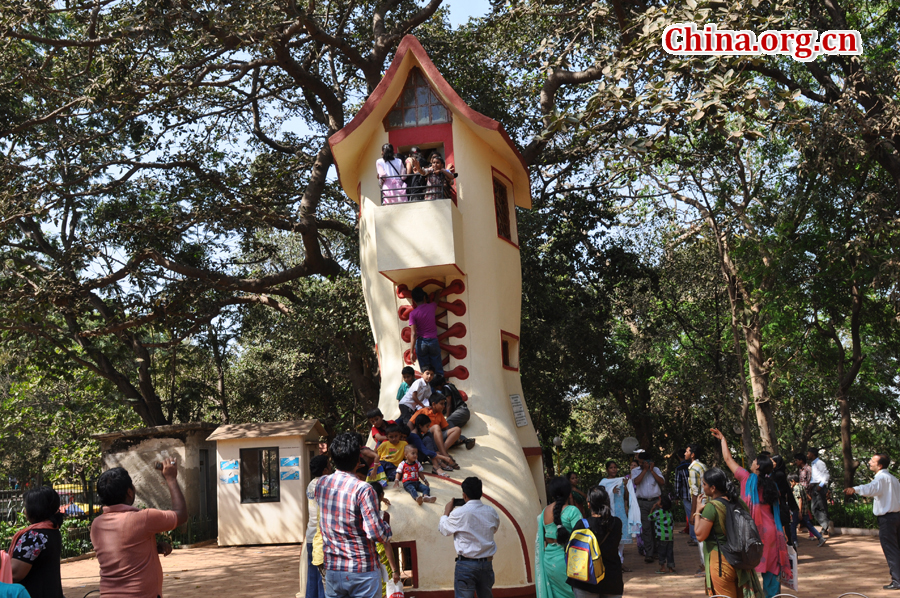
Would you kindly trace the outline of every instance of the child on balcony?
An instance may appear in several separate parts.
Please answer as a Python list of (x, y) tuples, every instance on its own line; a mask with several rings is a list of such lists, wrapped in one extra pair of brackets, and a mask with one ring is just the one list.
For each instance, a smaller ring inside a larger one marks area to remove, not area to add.
[(405, 180), (407, 173), (403, 164), (399, 158), (395, 157), (393, 146), (389, 143), (382, 145), (382, 158), (376, 161), (376, 167), (382, 191), (382, 204), (393, 204), (407, 201)]

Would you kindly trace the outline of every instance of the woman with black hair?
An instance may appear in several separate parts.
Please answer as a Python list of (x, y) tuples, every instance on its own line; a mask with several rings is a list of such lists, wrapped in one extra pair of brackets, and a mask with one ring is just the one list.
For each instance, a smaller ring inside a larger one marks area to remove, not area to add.
[(382, 204), (393, 204), (407, 201), (405, 180), (408, 173), (400, 159), (395, 156), (394, 147), (389, 143), (382, 145), (382, 157), (376, 161), (376, 168), (382, 191)]
[(780, 576), (783, 572), (790, 577), (791, 569), (787, 552), (787, 546), (781, 522), (779, 502), (780, 494), (773, 475), (775, 465), (768, 455), (760, 455), (751, 463), (749, 472), (738, 464), (732, 457), (725, 437), (718, 429), (711, 429), (712, 435), (720, 440), (724, 461), (740, 484), (740, 496), (747, 505), (759, 532), (763, 545), (763, 556), (755, 570), (762, 575), (763, 587), (766, 598), (770, 598), (780, 593)]
[(792, 514), (799, 511), (799, 507), (794, 496), (791, 486), (789, 482), (785, 464), (783, 458), (779, 455), (775, 455), (771, 457), (774, 467), (772, 476), (775, 482), (779, 492), (779, 508), (781, 523), (787, 542), (792, 545), (797, 549), (796, 526), (791, 526), (791, 520)]
[(547, 487), (548, 505), (537, 518), (538, 529), (535, 550), (535, 582), (537, 598), (574, 598), (573, 590), (567, 583), (565, 551), (570, 534), (582, 517), (578, 508), (572, 504), (571, 485), (565, 477), (559, 476), (550, 480)]
[(32, 598), (64, 598), (61, 583), (60, 561), (62, 544), (61, 535), (59, 529), (64, 517), (60, 510), (60, 497), (56, 491), (48, 487), (41, 487), (26, 492), (24, 499), (25, 515), (31, 525), (17, 533), (13, 538), (9, 550), (12, 568), (13, 581), (24, 586)]
[[(623, 526), (622, 521), (613, 515), (609, 495), (603, 486), (595, 486), (589, 489), (586, 502), (590, 512), (588, 519), (589, 527), (597, 539), (605, 572), (604, 578), (595, 584), (568, 579), (567, 583), (574, 589), (575, 598), (621, 598), (624, 591), (623, 572), (622, 564), (617, 551), (621, 539)], [(574, 529), (583, 529), (585, 525), (581, 521)]]
[(726, 509), (737, 503), (746, 510), (746, 504), (740, 500), (737, 487), (729, 482), (721, 469), (713, 467), (704, 472), (701, 482), (703, 491), (708, 500), (700, 512), (694, 514), (694, 528), (697, 539), (703, 543), (704, 564), (707, 596), (728, 596), (734, 598), (762, 598), (762, 587), (755, 571), (736, 569), (723, 557), (718, 547), (724, 545), (727, 539), (726, 520)]

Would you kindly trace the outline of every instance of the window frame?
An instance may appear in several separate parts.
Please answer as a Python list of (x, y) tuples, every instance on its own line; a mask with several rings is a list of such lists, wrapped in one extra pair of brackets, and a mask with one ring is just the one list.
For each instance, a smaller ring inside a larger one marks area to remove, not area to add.
[[(453, 120), (453, 113), (437, 93), (429, 80), (418, 66), (413, 66), (409, 72), (398, 97), (388, 111), (383, 120), (383, 127), (387, 131), (452, 124)], [(437, 103), (424, 104), (429, 107), (428, 114), (428, 123), (418, 123), (418, 110), (420, 106), (418, 102), (418, 94), (414, 93), (414, 104), (417, 114), (416, 123), (411, 125), (402, 124), (404, 111), (409, 108), (404, 101), (404, 95), (417, 73)], [(447, 119), (441, 122), (433, 122), (431, 107), (439, 104), (446, 111)], [(390, 124), (390, 116), (395, 110), (399, 110), (401, 114), (401, 124), (397, 125)]]
[[(491, 188), (495, 211), (495, 222), (498, 240), (499, 238), (509, 244), (519, 250), (517, 224), (515, 206), (514, 187), (510, 178), (492, 166), (492, 186)], [(505, 237), (501, 234), (500, 225), (500, 221), (497, 215), (498, 211), (497, 206), (497, 197), (495, 191), (496, 184), (502, 185), (506, 189), (507, 215), (509, 224), (510, 238)]]
[[(418, 561), (417, 556), (416, 541), (406, 541), (402, 542), (392, 542), (391, 545), (394, 551), (395, 561), (399, 566), (400, 560), (400, 553), (402, 549), (409, 549), (409, 569), (401, 571), (401, 583), (406, 591), (406, 589), (418, 588)], [(403, 571), (410, 571), (410, 576), (406, 578), (402, 577)], [(403, 583), (408, 580), (410, 585)]]
[[(279, 447), (265, 446), (267, 447), (255, 447), (241, 448), (239, 452), (239, 461), (240, 465), (239, 474), (240, 500), (241, 504), (254, 504), (280, 502), (280, 456)], [(258, 491), (259, 497), (248, 497), (245, 493), (245, 475), (244, 464), (254, 457), (249, 456), (254, 453), (257, 460), (258, 474)], [(274, 496), (263, 496), (263, 486), (264, 458), (263, 456), (265, 451), (274, 451), (274, 477), (271, 476), (272, 473), (271, 468), (268, 472), (277, 490)]]
[(520, 336), (501, 330), (500, 330), (500, 350), (501, 364), (504, 370), (519, 372), (520, 343)]

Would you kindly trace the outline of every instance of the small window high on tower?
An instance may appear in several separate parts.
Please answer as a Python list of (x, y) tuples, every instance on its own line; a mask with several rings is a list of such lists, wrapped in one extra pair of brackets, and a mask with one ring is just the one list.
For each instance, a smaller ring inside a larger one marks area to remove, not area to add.
[(410, 72), (401, 94), (394, 106), (388, 114), (386, 121), (386, 128), (389, 129), (424, 126), (451, 122), (451, 116), (448, 110), (433, 91), (418, 67), (413, 67)]

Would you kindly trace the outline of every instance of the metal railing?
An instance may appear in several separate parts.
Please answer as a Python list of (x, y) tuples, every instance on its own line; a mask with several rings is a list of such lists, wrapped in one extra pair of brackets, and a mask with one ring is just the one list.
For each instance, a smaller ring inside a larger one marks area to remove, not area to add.
[[(416, 186), (404, 184), (404, 186), (392, 188), (387, 186), (382, 182), (380, 196), (382, 205), (387, 205), (417, 201), (431, 201), (443, 199), (455, 199), (455, 193), (454, 189), (443, 184), (435, 185), (422, 185)], [(383, 181), (388, 179), (404, 181), (414, 175), (391, 175), (380, 177)]]

